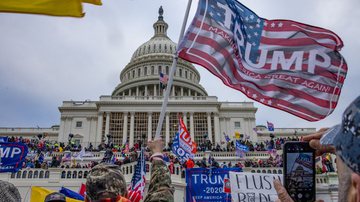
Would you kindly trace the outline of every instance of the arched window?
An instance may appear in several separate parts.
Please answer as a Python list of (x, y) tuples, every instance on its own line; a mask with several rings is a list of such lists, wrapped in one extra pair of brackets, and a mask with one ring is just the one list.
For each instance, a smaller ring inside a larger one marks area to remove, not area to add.
[(67, 178), (71, 178), (71, 171), (67, 171)]
[(87, 178), (88, 172), (89, 171), (85, 171), (84, 174), (83, 178)]
[(79, 171), (78, 176), (81, 180), (83, 173), (82, 171)]
[(26, 178), (27, 175), (27, 171), (23, 171), (22, 176), (22, 178)]
[(66, 171), (62, 171), (61, 176), (61, 177), (63, 180), (66, 176)]
[(21, 178), (21, 172), (19, 170), (16, 175), (16, 178)]
[(182, 77), (182, 69), (179, 69), (179, 77)]
[(129, 172), (129, 170), (127, 165), (126, 170), (126, 174), (129, 174), (128, 170)]
[(77, 178), (77, 172), (75, 171), (73, 171), (72, 178), (75, 179)]
[(154, 66), (151, 66), (151, 75), (155, 75), (154, 70)]
[[(40, 171), (39, 178), (43, 178), (44, 176), (44, 171)], [(65, 171), (63, 171), (64, 173), (64, 179), (65, 177)]]
[(51, 172), (47, 171), (45, 173), (45, 178), (49, 178), (49, 173)]
[(36, 171), (38, 170), (34, 171), (34, 178), (38, 178), (38, 171)]
[(33, 176), (33, 171), (29, 171), (28, 176), (28, 178), (32, 178)]
[(17, 173), (11, 173), (11, 178), (15, 178), (15, 174)]
[(145, 65), (144, 70), (144, 75), (145, 77), (148, 73), (147, 72), (147, 67)]
[(141, 68), (138, 68), (138, 72), (137, 77), (140, 77), (141, 73)]
[(159, 75), (162, 71), (162, 70), (161, 66), (158, 66), (158, 73)]
[(135, 78), (135, 70), (133, 70), (132, 73), (132, 78)]
[(188, 71), (185, 71), (185, 77), (187, 80), (188, 76)]

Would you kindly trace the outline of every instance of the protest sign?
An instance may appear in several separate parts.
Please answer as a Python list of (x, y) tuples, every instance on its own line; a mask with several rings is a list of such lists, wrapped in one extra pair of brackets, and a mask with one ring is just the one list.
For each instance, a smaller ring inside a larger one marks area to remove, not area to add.
[(230, 176), (231, 194), (234, 202), (274, 202), (278, 197), (275, 189), (273, 185), (273, 179), (279, 179), (282, 183), (283, 179), (283, 174), (274, 174), (256, 173), (240, 172), (242, 173), (230, 172), (229, 174)]
[(25, 144), (21, 143), (6, 142), (2, 142), (0, 145), (1, 162), (0, 165), (0, 172), (15, 172), (22, 168), (22, 163), (23, 163), (26, 157), (28, 152), (28, 148)]
[(229, 171), (239, 172), (241, 168), (230, 168), (218, 169), (196, 168), (191, 169), (186, 169), (186, 181), (187, 185), (186, 190), (186, 202), (194, 202), (192, 201), (200, 202), (231, 201), (231, 195), (225, 192), (224, 188), (226, 185), (224, 186), (229, 175)]

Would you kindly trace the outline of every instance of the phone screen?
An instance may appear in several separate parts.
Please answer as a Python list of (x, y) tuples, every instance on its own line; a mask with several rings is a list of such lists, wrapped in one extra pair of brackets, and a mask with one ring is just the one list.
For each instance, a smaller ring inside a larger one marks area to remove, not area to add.
[(309, 202), (315, 201), (315, 178), (314, 153), (307, 143), (299, 142), (294, 142), (286, 145), (285, 150), (285, 179), (285, 186), (290, 196), (297, 202)]

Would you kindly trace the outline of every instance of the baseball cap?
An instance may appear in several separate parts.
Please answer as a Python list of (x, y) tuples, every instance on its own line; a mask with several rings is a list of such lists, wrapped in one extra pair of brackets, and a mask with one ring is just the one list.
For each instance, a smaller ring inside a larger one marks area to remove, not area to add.
[(44, 202), (66, 202), (66, 199), (65, 195), (62, 194), (57, 192), (53, 192), (55, 193), (48, 194), (46, 197)]
[(120, 195), (126, 197), (127, 195), (127, 191), (126, 182), (124, 177), (120, 170), (120, 166), (114, 164), (102, 163), (92, 168), (87, 178), (86, 183), (86, 188), (87, 196), (92, 200), (99, 200), (104, 193), (112, 194), (112, 195), (116, 196)]
[(320, 143), (324, 145), (331, 145), (335, 146), (336, 150), (336, 154), (340, 156), (344, 163), (356, 173), (360, 173), (360, 151), (359, 147), (360, 143), (360, 95), (350, 104), (344, 112), (342, 119), (342, 123), (333, 127), (326, 132), (321, 139)]

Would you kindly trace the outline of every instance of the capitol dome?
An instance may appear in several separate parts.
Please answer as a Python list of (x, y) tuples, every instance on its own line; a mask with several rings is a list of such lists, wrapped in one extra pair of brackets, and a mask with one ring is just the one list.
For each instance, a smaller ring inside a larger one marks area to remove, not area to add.
[[(158, 20), (153, 24), (154, 32), (154, 36), (148, 41), (139, 46), (132, 56), (131, 60), (121, 72), (120, 77), (121, 82), (115, 89), (112, 94), (112, 96), (161, 96), (164, 94), (164, 90), (160, 88), (159, 81), (160, 73), (167, 75), (169, 74), (177, 44), (172, 41), (167, 35), (168, 24), (163, 20), (163, 10), (160, 6)], [(200, 78), (200, 74), (194, 67), (192, 64), (179, 58), (174, 78), (174, 82), (170, 96), (207, 96), (206, 90), (199, 84)]]

